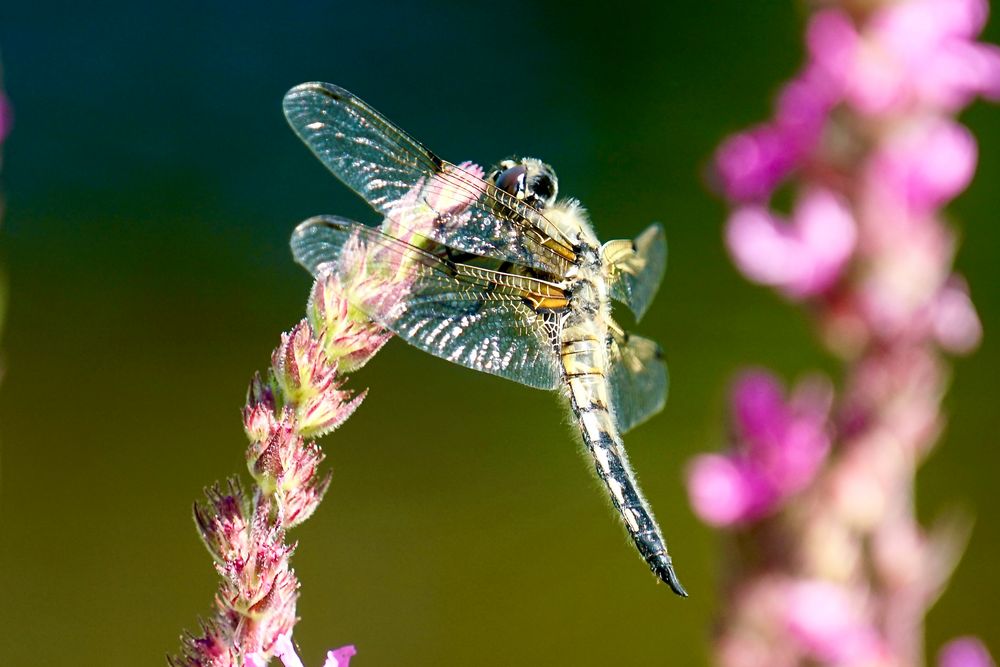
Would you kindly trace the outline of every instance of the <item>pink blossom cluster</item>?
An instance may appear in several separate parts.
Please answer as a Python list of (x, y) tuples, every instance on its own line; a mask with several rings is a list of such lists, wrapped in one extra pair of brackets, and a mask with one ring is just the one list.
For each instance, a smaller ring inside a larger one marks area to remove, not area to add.
[[(945, 355), (971, 352), (983, 333), (965, 281), (952, 267), (957, 241), (942, 209), (972, 181), (977, 159), (976, 139), (954, 116), (976, 97), (1000, 100), (1000, 48), (975, 41), (989, 14), (986, 0), (829, 0), (816, 3), (806, 27), (806, 65), (779, 93), (773, 119), (726, 139), (715, 154), (717, 185), (732, 204), (724, 235), (731, 258), (745, 277), (807, 307), (823, 344), (844, 362), (841, 389), (835, 394), (824, 380), (803, 381), (784, 398), (778, 381), (763, 371), (749, 372), (736, 383), (732, 398), (733, 430), (728, 451), (696, 457), (689, 469), (688, 486), (693, 508), (705, 522), (731, 531), (734, 556), (723, 587), (724, 607), (716, 641), (717, 660), (726, 667), (799, 665), (894, 666), (922, 664), (923, 616), (944, 589), (963, 547), (962, 522), (945, 520), (934, 531), (921, 527), (914, 515), (914, 473), (945, 427), (940, 403), (949, 376)], [(938, 656), (941, 667), (979, 667), (993, 664), (985, 647), (968, 637), (946, 646)], [(787, 212), (774, 203), (792, 201)]]
[(763, 371), (746, 372), (737, 382), (733, 391), (734, 428), (733, 448), (727, 453), (701, 455), (694, 460), (690, 468), (691, 501), (698, 515), (712, 525), (727, 526), (756, 520), (774, 511), (787, 498), (800, 491), (813, 481), (830, 449), (830, 437), (827, 426), (832, 393), (827, 383), (817, 378), (801, 383), (786, 402), (777, 379)]
[[(307, 317), (286, 334), (272, 354), (271, 370), (266, 379), (257, 374), (251, 383), (243, 413), (244, 429), (250, 441), (246, 461), (255, 486), (251, 496), (235, 479), (207, 491), (207, 502), (194, 506), (195, 523), (223, 581), (216, 596), (216, 615), (202, 624), (201, 633), (182, 636), (182, 653), (169, 661), (178, 667), (262, 667), (275, 656), (287, 667), (302, 667), (291, 640), (299, 583), (288, 563), (294, 548), (285, 541), (285, 532), (308, 518), (316, 510), (332, 479), (318, 473), (324, 454), (315, 442), (307, 441), (333, 431), (353, 413), (365, 396), (343, 389), (343, 375), (362, 368), (393, 335), (368, 317), (372, 312), (388, 318), (413, 287), (420, 274), (421, 253), (409, 246), (355, 232), (317, 276), (307, 308)], [(481, 194), (483, 169), (464, 162), (458, 168), (413, 188), (381, 226), (392, 237), (419, 245), (428, 242), (421, 234), (442, 218), (461, 215)], [(347, 667), (356, 649), (348, 645), (328, 653), (324, 667)]]
[[(307, 318), (283, 336), (272, 356), (272, 366), (266, 379), (257, 374), (251, 382), (243, 412), (244, 428), (249, 439), (246, 462), (255, 486), (250, 493), (235, 479), (207, 490), (207, 501), (195, 505), (194, 514), (198, 530), (213, 559), (222, 582), (216, 596), (215, 615), (202, 623), (201, 632), (182, 636), (182, 653), (170, 659), (170, 664), (185, 667), (264, 667), (271, 657), (278, 657), (286, 667), (302, 667), (290, 638), (295, 624), (299, 583), (288, 562), (295, 546), (286, 542), (286, 531), (307, 519), (316, 510), (332, 478), (318, 472), (324, 454), (316, 444), (307, 440), (332, 431), (353, 413), (365, 396), (344, 389), (340, 366), (359, 368), (387, 341), (388, 334), (361, 314), (351, 315), (348, 292), (335, 274), (326, 274), (315, 281)], [(351, 645), (328, 653), (325, 667), (346, 667), (355, 649)]]

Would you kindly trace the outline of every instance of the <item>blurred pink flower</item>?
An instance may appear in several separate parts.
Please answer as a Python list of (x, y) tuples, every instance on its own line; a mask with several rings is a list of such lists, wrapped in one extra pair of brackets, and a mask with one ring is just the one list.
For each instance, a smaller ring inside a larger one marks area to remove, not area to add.
[(353, 645), (349, 645), (329, 651), (323, 667), (349, 667), (350, 660), (357, 652)]
[(986, 647), (978, 638), (967, 636), (955, 639), (946, 644), (939, 652), (937, 663), (938, 667), (997, 667)]
[(777, 97), (774, 120), (728, 137), (717, 149), (714, 160), (715, 173), (722, 191), (730, 200), (746, 202), (762, 202), (768, 199), (773, 191), (787, 176), (804, 162), (820, 141), (824, 123), (837, 98), (830, 79), (821, 68), (807, 67), (798, 77), (786, 84)]
[(885, 216), (897, 210), (911, 217), (920, 217), (948, 202), (964, 190), (971, 181), (977, 162), (977, 147), (975, 139), (967, 128), (947, 118), (933, 117), (922, 119), (899, 127), (889, 133), (867, 162), (865, 178), (870, 196), (876, 197), (874, 207), (884, 211)]
[(871, 115), (883, 115), (905, 111), (917, 104), (947, 111), (958, 109), (979, 94), (992, 100), (1000, 97), (1000, 49), (973, 41), (984, 25), (988, 9), (987, 0), (910, 0), (906, 2), (889, 3), (874, 12), (860, 32), (846, 10), (831, 9), (817, 13), (810, 22), (807, 40), (810, 55), (842, 89), (846, 100), (856, 111)]
[(0, 144), (4, 141), (8, 135), (13, 125), (13, 111), (8, 99), (1, 89), (0, 91)]
[(802, 150), (794, 135), (784, 131), (780, 126), (773, 124), (763, 124), (754, 128), (731, 136), (722, 143), (715, 155), (715, 167), (723, 192), (731, 199), (739, 201), (765, 201), (774, 189), (798, 163)]
[(855, 222), (845, 202), (829, 191), (817, 188), (806, 191), (799, 199), (791, 220), (786, 221), (762, 207), (746, 206), (736, 209), (729, 218), (726, 229), (727, 246), (738, 268), (751, 280), (777, 288), (791, 298), (799, 299), (824, 292), (836, 282), (853, 253), (857, 239)]
[(969, 294), (966, 282), (958, 277), (953, 277), (939, 292), (933, 304), (931, 315), (931, 327), (935, 338), (942, 348), (954, 354), (966, 354), (977, 348), (982, 336), (982, 326)]
[(769, 500), (771, 495), (764, 482), (752, 467), (745, 466), (731, 456), (719, 454), (704, 454), (696, 457), (689, 466), (687, 477), (688, 492), (692, 506), (700, 518), (711, 525), (724, 526), (735, 524), (760, 513), (762, 505)]
[(801, 490), (812, 480), (829, 451), (830, 439), (827, 429), (832, 392), (825, 382), (818, 380), (802, 381), (786, 401), (777, 379), (761, 370), (747, 373), (736, 382), (731, 399), (737, 437), (733, 451), (723, 455), (712, 454), (696, 457), (688, 471), (689, 496), (696, 513), (707, 522), (717, 525), (727, 525), (756, 519), (773, 511), (787, 497)]
[(834, 665), (869, 665), (882, 664), (889, 651), (881, 643), (878, 634), (865, 608), (864, 602), (854, 591), (823, 580), (797, 582), (789, 587), (785, 600), (785, 614), (784, 621), (791, 635), (812, 658)]
[[(941, 404), (949, 372), (941, 353), (966, 354), (978, 345), (983, 331), (964, 280), (952, 271), (957, 237), (940, 210), (970, 184), (979, 153), (973, 134), (955, 120), (956, 113), (976, 96), (1000, 100), (1000, 48), (975, 41), (989, 13), (986, 0), (832, 0), (815, 3), (806, 30), (807, 63), (779, 94), (772, 119), (726, 139), (715, 153), (715, 167), (722, 191), (732, 202), (724, 238), (735, 265), (747, 278), (804, 304), (815, 318), (823, 344), (844, 360), (843, 390), (830, 428), (832, 392), (828, 385), (798, 386), (787, 400), (773, 377), (759, 372), (744, 376), (733, 391), (734, 441), (729, 452), (699, 456), (688, 469), (688, 489), (694, 511), (709, 524), (733, 527), (735, 532), (716, 646), (716, 658), (727, 667), (794, 667), (817, 664), (857, 667), (896, 667), (923, 663), (922, 618), (946, 584), (961, 552), (961, 530), (924, 531), (914, 515), (914, 471), (939, 438), (944, 422)], [(958, 644), (945, 667), (993, 665), (979, 643)], [(777, 212), (769, 200), (786, 181), (796, 199), (790, 216)], [(828, 456), (835, 434), (837, 456)]]

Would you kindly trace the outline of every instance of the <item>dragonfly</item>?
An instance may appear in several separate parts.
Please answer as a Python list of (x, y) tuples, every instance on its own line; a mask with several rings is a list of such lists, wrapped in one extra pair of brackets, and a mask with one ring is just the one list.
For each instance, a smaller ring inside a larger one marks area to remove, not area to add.
[(668, 376), (661, 348), (651, 340), (627, 333), (612, 317), (612, 300), (625, 304), (639, 321), (651, 303), (665, 272), (667, 250), (663, 228), (654, 223), (634, 239), (599, 242), (583, 206), (573, 198), (558, 199), (558, 180), (552, 167), (535, 158), (505, 159), (487, 173), (473, 163), (452, 164), (440, 158), (355, 95), (331, 83), (311, 82), (294, 87), (284, 96), (283, 109), (292, 129), (337, 178), (362, 197), (384, 219), (377, 228), (335, 216), (316, 216), (298, 225), (290, 241), (295, 260), (317, 277), (334, 272), (349, 280), (358, 277), (358, 264), (384, 284), (350, 306), (410, 344), (442, 359), (539, 389), (558, 391), (564, 396), (595, 469), (638, 552), (654, 574), (678, 595), (688, 596), (676, 574), (661, 531), (641, 491), (620, 436), (660, 411), (666, 399)]

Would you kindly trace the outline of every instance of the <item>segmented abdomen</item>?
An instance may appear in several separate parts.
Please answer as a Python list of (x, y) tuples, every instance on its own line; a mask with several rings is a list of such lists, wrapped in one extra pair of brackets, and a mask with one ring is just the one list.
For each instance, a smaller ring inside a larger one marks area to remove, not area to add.
[(584, 331), (577, 328), (564, 334), (560, 352), (570, 403), (584, 443), (593, 458), (595, 467), (639, 552), (655, 574), (679, 595), (687, 596), (674, 571), (663, 537), (650, 509), (639, 489), (611, 411), (609, 400), (609, 390), (606, 377), (607, 363), (606, 344), (597, 331)]

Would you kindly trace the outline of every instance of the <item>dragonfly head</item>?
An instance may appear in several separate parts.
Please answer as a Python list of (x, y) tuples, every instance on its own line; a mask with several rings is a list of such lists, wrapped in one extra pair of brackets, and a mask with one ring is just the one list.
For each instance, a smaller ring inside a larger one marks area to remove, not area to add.
[(554, 203), (558, 192), (558, 180), (552, 167), (534, 158), (523, 158), (519, 160), (507, 159), (502, 161), (490, 173), (487, 180), (500, 189), (540, 210)]

